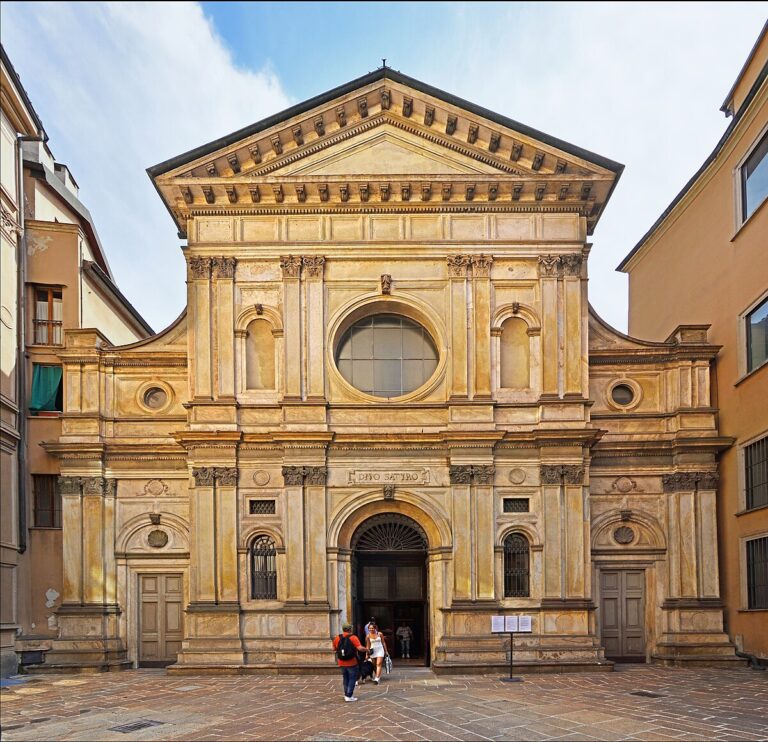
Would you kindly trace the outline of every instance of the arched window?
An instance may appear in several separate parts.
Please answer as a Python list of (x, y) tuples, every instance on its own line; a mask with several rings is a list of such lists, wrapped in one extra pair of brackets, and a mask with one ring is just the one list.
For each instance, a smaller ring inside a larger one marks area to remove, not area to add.
[(439, 357), (435, 344), (426, 329), (409, 318), (394, 314), (377, 314), (360, 319), (347, 329), (339, 341), (336, 351), (337, 368), (345, 380), (360, 391), (379, 397), (389, 398), (404, 395), (426, 384), (436, 370)]
[(250, 390), (270, 390), (275, 389), (275, 344), (270, 324), (264, 320), (258, 319), (248, 323), (246, 341), (246, 388)]
[(528, 327), (525, 321), (519, 318), (509, 318), (502, 325), (500, 341), (500, 384), (501, 388), (518, 389), (527, 389), (530, 385), (530, 355), (529, 338), (527, 332)]
[(259, 600), (270, 599), (277, 599), (277, 579), (275, 542), (266, 534), (255, 538), (251, 545), (250, 551), (251, 571), (251, 599)]
[(519, 533), (514, 533), (507, 536), (504, 541), (504, 597), (530, 597), (530, 571), (529, 544), (527, 539)]

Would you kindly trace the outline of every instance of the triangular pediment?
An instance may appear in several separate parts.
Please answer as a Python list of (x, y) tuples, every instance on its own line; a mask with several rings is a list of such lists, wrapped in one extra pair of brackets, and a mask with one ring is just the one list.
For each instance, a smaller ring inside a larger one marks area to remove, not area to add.
[(438, 194), (443, 202), (457, 200), (500, 204), (506, 201), (512, 208), (531, 209), (531, 204), (578, 211), (586, 216), (589, 231), (594, 227), (623, 166), (389, 69), (383, 68), (208, 144), (150, 168), (149, 173), (182, 231), (188, 218), (209, 208), (286, 208), (305, 203), (341, 203), (350, 209), (355, 203), (409, 201), (416, 192), (421, 203)]
[(408, 174), (417, 175), (466, 175), (499, 172), (496, 168), (461, 154), (452, 152), (437, 144), (425, 143), (423, 139), (386, 124), (378, 128), (359, 134), (351, 139), (334, 145), (289, 164), (273, 172), (272, 176), (289, 175), (336, 176), (347, 175), (352, 176), (365, 175), (376, 176)]

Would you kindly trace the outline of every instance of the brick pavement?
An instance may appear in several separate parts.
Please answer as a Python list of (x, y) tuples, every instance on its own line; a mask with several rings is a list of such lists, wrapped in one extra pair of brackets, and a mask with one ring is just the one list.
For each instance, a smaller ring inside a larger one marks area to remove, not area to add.
[[(768, 673), (749, 670), (694, 670), (625, 665), (614, 673), (525, 676), (524, 683), (502, 683), (497, 676), (435, 676), (425, 668), (398, 669), (378, 687), (368, 683), (359, 690), (359, 703), (343, 703), (340, 676), (168, 676), (161, 670), (140, 670), (93, 676), (34, 676), (20, 684), (3, 688), (0, 697), (2, 740), (338, 740), (658, 740), (768, 740)], [(116, 726), (149, 720), (158, 724), (130, 733), (109, 730)], [(631, 695), (638, 691), (654, 692), (658, 697)]]

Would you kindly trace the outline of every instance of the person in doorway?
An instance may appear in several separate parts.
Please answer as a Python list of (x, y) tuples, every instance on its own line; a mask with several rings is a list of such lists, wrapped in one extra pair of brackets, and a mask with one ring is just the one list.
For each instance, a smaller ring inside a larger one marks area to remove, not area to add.
[(353, 695), (358, 675), (358, 652), (365, 651), (359, 640), (352, 632), (352, 626), (349, 622), (342, 625), (342, 633), (335, 637), (333, 641), (333, 647), (336, 654), (338, 666), (342, 669), (345, 702), (351, 702), (359, 700)]
[(378, 685), (380, 681), (384, 658), (389, 655), (384, 635), (380, 633), (376, 624), (372, 623), (369, 633), (366, 640), (366, 646), (370, 660), (374, 663), (375, 673), (372, 681)]
[(371, 628), (372, 627), (376, 626), (376, 621), (375, 617), (371, 617), (370, 621), (366, 624), (365, 629), (365, 633), (366, 639), (369, 634), (370, 634)]
[(413, 632), (409, 625), (403, 624), (396, 630), (396, 636), (399, 642), (400, 648), (400, 656), (406, 658), (410, 658), (410, 645), (413, 638)]

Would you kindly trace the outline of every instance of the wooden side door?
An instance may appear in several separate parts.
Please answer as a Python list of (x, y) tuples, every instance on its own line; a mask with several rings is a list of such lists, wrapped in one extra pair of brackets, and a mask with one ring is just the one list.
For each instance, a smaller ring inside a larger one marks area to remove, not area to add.
[(601, 617), (602, 641), (606, 657), (612, 660), (626, 662), (645, 662), (645, 643), (644, 600), (645, 577), (643, 570), (601, 570)]
[(183, 636), (183, 574), (139, 574), (139, 664), (145, 666), (161, 666), (173, 663), (180, 649)]

